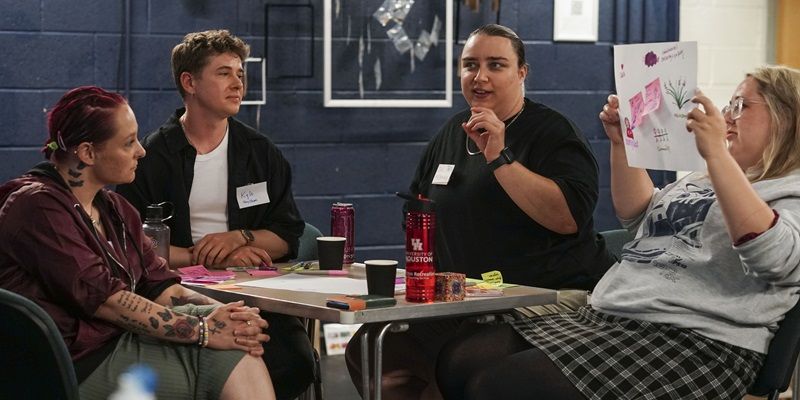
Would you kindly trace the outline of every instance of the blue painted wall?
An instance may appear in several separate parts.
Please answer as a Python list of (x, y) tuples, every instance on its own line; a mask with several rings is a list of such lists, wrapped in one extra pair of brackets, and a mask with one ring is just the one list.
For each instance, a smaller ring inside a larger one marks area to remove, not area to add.
[[(339, 200), (356, 204), (357, 259), (402, 257), (401, 202), (393, 193), (406, 190), (418, 159), (427, 141), (450, 115), (464, 107), (457, 76), (454, 80), (454, 107), (449, 109), (325, 109), (322, 104), (322, 0), (298, 1), (232, 0), (130, 0), (130, 73), (126, 76), (124, 42), (125, 2), (120, 0), (0, 0), (0, 103), (0, 180), (4, 181), (20, 174), (42, 158), (39, 149), (46, 136), (45, 111), (69, 88), (90, 83), (121, 91), (129, 81), (129, 98), (143, 134), (157, 128), (180, 103), (169, 69), (169, 52), (187, 31), (226, 28), (248, 41), (256, 58), (264, 55), (265, 32), (269, 31), (268, 89), (267, 106), (244, 106), (239, 118), (268, 134), (280, 147), (293, 166), (295, 195), (304, 217), (323, 231), (328, 232), (330, 204)], [(485, 0), (477, 13), (461, 5), (457, 14), (457, 35), (461, 43), (476, 26), (497, 21), (514, 29), (524, 41), (531, 70), (527, 83), (528, 96), (558, 109), (576, 122), (590, 141), (601, 168), (601, 197), (594, 217), (599, 230), (618, 227), (609, 198), (608, 143), (596, 116), (607, 94), (613, 90), (612, 45), (622, 43), (677, 40), (678, 0), (600, 0), (599, 39), (597, 43), (553, 43), (552, 38), (553, 0), (503, 0), (499, 16), (489, 9), (491, 1)], [(271, 6), (268, 21), (265, 17), (266, 5), (311, 4), (314, 10)], [(657, 173), (656, 182), (665, 182), (672, 176)], [(453, 62), (458, 58), (462, 45), (456, 44)], [(416, 0), (419, 6), (431, 0)], [(290, 77), (286, 75), (307, 75), (311, 77)]]

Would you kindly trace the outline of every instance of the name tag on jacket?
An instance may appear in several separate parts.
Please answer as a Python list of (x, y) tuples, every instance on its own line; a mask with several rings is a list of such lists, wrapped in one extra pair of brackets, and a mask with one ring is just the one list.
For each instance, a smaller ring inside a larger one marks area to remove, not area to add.
[(440, 164), (438, 167), (436, 172), (433, 178), (431, 183), (435, 185), (446, 185), (448, 184), (454, 169), (455, 168), (455, 164)]
[(250, 207), (269, 203), (270, 201), (267, 190), (267, 181), (262, 182), (239, 187), (236, 188), (237, 197), (237, 201), (240, 209), (242, 209)]

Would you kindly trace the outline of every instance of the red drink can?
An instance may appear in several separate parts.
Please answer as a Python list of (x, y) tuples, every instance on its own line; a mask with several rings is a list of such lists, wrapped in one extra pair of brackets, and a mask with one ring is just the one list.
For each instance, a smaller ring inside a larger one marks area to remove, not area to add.
[(331, 236), (345, 237), (345, 244), (343, 260), (343, 264), (352, 264), (354, 261), (354, 206), (350, 203), (333, 203), (331, 210)]
[(434, 238), (435, 234), (436, 220), (432, 202), (420, 196), (416, 201), (410, 202), (406, 216), (406, 300), (410, 302), (417, 302), (426, 303), (435, 301)]

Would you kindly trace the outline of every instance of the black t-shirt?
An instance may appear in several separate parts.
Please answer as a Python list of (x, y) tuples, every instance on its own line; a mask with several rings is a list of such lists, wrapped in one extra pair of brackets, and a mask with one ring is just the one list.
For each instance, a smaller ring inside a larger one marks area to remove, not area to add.
[[(615, 260), (606, 252), (604, 242), (594, 231), (592, 215), (598, 196), (598, 166), (585, 139), (568, 119), (550, 108), (526, 99), (524, 111), (506, 131), (505, 143), (513, 153), (516, 160), (535, 173), (551, 179), (560, 187), (578, 227), (578, 233), (569, 235), (558, 234), (543, 227), (532, 219), (514, 203), (497, 181), (482, 154), (469, 156), (465, 148), (468, 138), (460, 125), (470, 117), (469, 109), (457, 114), (446, 123), (430, 143), (418, 166), (411, 188), (412, 193), (420, 193), (436, 201), (435, 259), (438, 271), (464, 272), (467, 276), (479, 278), (481, 273), (493, 270), (501, 270), (505, 282), (552, 288), (577, 288), (590, 289)], [(432, 185), (432, 180), (440, 164), (455, 164), (447, 185)], [(472, 152), (476, 150), (474, 143), (470, 143)]]

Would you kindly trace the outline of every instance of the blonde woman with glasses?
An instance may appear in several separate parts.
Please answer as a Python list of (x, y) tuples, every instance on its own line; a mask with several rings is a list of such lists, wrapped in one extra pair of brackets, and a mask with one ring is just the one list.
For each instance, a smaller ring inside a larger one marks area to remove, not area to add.
[(446, 398), (471, 399), (518, 398), (600, 399), (741, 399), (761, 368), (773, 333), (786, 313), (797, 303), (800, 284), (800, 71), (785, 67), (762, 67), (747, 75), (735, 90), (731, 103), (720, 110), (699, 90), (692, 101), (700, 106), (689, 113), (686, 125), (707, 165), (707, 171), (691, 174), (662, 189), (655, 189), (645, 170), (627, 166), (616, 97), (611, 95), (600, 116), (611, 143), (612, 196), (615, 210), (623, 225), (637, 236), (624, 247), (622, 259), (609, 270), (593, 290), (592, 304), (573, 313), (539, 317), (483, 328), (457, 338), (440, 353), (437, 375), (439, 386)]

